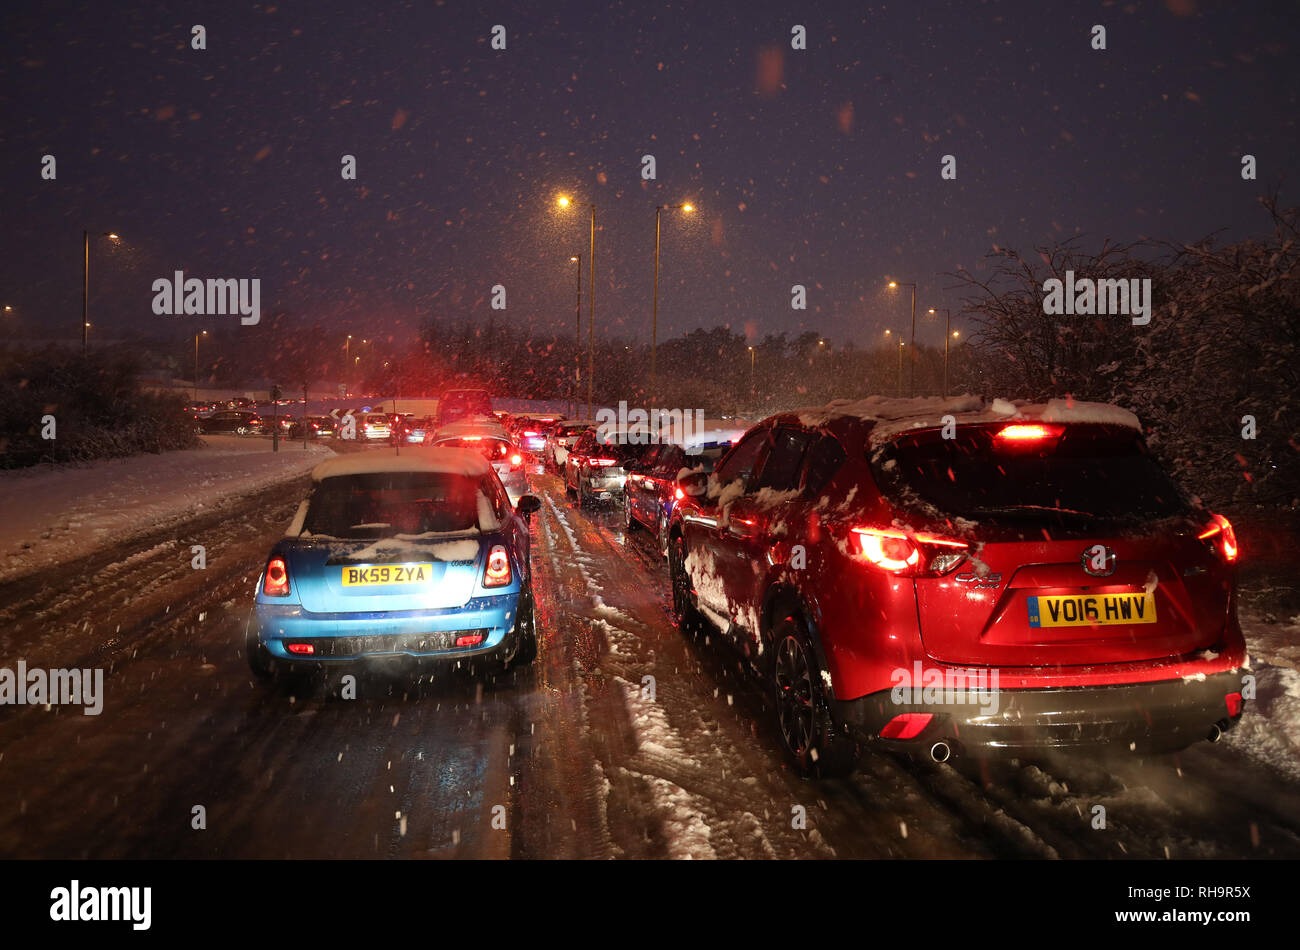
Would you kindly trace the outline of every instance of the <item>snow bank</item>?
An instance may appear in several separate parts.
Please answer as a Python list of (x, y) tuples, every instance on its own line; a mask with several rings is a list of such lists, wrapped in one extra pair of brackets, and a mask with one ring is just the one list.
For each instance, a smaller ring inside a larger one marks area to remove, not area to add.
[(0, 473), (0, 580), (76, 558), (128, 537), (203, 513), (232, 499), (303, 474), (332, 452), (317, 444), (282, 443), (280, 452), (273, 453), (268, 440), (227, 436), (206, 436), (204, 448), (101, 461), (82, 467), (51, 470), (40, 468)]

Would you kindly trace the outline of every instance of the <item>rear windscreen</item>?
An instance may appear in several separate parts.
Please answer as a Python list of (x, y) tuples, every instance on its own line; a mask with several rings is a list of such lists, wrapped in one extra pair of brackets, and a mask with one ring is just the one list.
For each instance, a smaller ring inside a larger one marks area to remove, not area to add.
[(1121, 427), (1087, 424), (1061, 426), (1058, 436), (1017, 442), (996, 436), (1003, 425), (958, 427), (955, 439), (942, 439), (940, 429), (902, 436), (874, 451), (871, 460), (880, 489), (895, 502), (906, 504), (920, 500), (948, 515), (1011, 522), (1083, 522), (1095, 520), (1126, 521), (1171, 516), (1187, 512), (1189, 504), (1182, 492), (1149, 455), (1137, 431)]
[(338, 538), (379, 538), (440, 532), (470, 531), (478, 527), (478, 479), (449, 473), (393, 472), (330, 477), (318, 483), (311, 494), (302, 532)]

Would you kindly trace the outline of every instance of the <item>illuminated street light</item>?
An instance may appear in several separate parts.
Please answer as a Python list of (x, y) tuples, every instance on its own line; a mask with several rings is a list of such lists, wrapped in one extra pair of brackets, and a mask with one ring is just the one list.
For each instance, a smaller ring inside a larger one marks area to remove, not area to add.
[(915, 364), (916, 358), (915, 349), (915, 321), (916, 299), (916, 284), (911, 282), (900, 282), (891, 280), (888, 285), (890, 289), (896, 289), (901, 286), (910, 287), (912, 291), (911, 302), (911, 344), (913, 349), (910, 361), (909, 384), (909, 395), (915, 396)]
[(658, 284), (660, 251), (661, 211), (666, 210), (681, 210), (690, 214), (694, 209), (693, 205), (687, 203), (679, 205), (663, 206), (656, 206), (656, 217), (654, 259), (654, 277), (652, 302), (652, 336), (649, 404), (654, 405), (656, 385), (657, 316)]
[[(83, 357), (88, 351), (88, 331), (90, 327), (88, 316), (88, 297), (90, 232), (83, 229)], [(106, 237), (114, 241), (119, 240), (119, 236), (113, 232), (102, 232), (99, 236)]]
[(194, 339), (195, 362), (194, 385), (194, 397), (197, 402), (197, 391), (199, 379), (199, 342), (200, 336), (207, 336), (207, 330), (196, 332)]
[[(588, 405), (587, 418), (591, 417), (593, 413), (594, 349), (595, 283), (594, 279), (596, 204), (590, 203), (590, 231), (588, 260), (589, 266), (589, 335), (588, 358)], [(571, 199), (566, 196), (562, 196), (556, 201), (560, 208), (567, 208), (572, 204)]]

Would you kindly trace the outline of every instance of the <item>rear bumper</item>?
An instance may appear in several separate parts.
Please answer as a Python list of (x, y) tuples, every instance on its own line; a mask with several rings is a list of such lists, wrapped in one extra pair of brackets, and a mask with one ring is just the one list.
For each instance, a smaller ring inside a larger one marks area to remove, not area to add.
[[(258, 638), (273, 658), (296, 663), (328, 665), (380, 657), (402, 656), (422, 660), (451, 660), (512, 651), (519, 591), (507, 594), (477, 598), (462, 607), (432, 610), (346, 613), (314, 613), (303, 610), (300, 606), (257, 604), (256, 619)], [(456, 646), (457, 637), (479, 635), (484, 638), (473, 646)], [(314, 649), (310, 654), (290, 652), (290, 644), (308, 644)]]
[[(1225, 696), (1242, 691), (1241, 671), (1227, 671), (1203, 677), (1090, 687), (945, 692), (943, 688), (886, 690), (854, 700), (832, 702), (840, 721), (862, 737), (901, 751), (922, 753), (941, 740), (968, 753), (1012, 755), (1049, 749), (1113, 747), (1146, 751), (1173, 751), (1209, 737), (1215, 727), (1224, 732), (1236, 725), (1242, 713), (1230, 717)], [(932, 719), (920, 734), (907, 740), (880, 738), (881, 731), (894, 717), (908, 713), (930, 714)]]

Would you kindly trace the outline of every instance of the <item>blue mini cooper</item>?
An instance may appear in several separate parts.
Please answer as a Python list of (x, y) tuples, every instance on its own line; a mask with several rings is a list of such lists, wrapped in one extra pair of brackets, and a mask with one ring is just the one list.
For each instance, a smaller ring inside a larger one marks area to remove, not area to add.
[(492, 465), (478, 452), (462, 449), (429, 448), (404, 451), (399, 457), (380, 450), (330, 458), (314, 469), (312, 489), (283, 538), (275, 544), (257, 584), (255, 612), (246, 633), (246, 652), (251, 669), (260, 676), (384, 656), (434, 660), (497, 659), (508, 665), (531, 663), (537, 651), (530, 568), (528, 516), (540, 508), (538, 497), (524, 494), (513, 507)]

